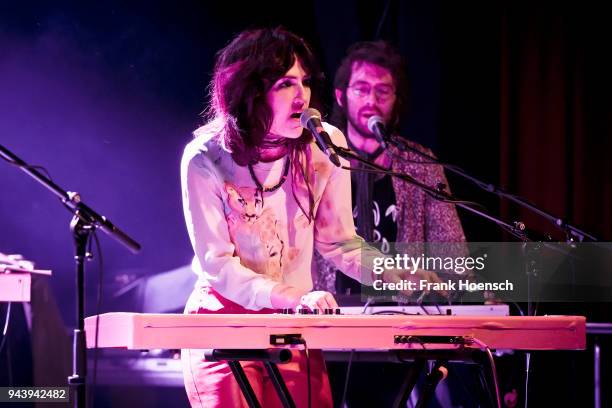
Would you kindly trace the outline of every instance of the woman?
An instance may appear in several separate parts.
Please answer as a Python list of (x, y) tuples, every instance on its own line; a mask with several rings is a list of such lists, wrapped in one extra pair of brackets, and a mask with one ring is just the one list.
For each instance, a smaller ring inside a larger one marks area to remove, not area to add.
[[(200, 278), (186, 306), (185, 313), (272, 313), (275, 309), (303, 307), (321, 309), (338, 307), (334, 298), (329, 292), (313, 291), (311, 273), (313, 250), (317, 250), (348, 275), (365, 283), (371, 283), (371, 270), (362, 277), (360, 256), (363, 240), (356, 235), (351, 212), (350, 173), (334, 166), (313, 142), (311, 134), (300, 126), (300, 113), (316, 103), (315, 86), (321, 77), (310, 48), (301, 38), (281, 28), (244, 31), (218, 53), (211, 85), (210, 121), (195, 132), (196, 138), (186, 146), (181, 168), (184, 209), (189, 235), (195, 252), (194, 265)], [(247, 406), (227, 364), (204, 361), (201, 350), (183, 350), (186, 387), (191, 404), (200, 407)], [(295, 352), (292, 362), (279, 367), (297, 405), (305, 406), (308, 390), (303, 352)], [(314, 403), (318, 407), (332, 406), (331, 395), (324, 363), (320, 352), (311, 352), (311, 389)], [(242, 364), (263, 407), (281, 406), (261, 363), (249, 362)], [(346, 147), (345, 137), (335, 128), (324, 124), (334, 143)]]

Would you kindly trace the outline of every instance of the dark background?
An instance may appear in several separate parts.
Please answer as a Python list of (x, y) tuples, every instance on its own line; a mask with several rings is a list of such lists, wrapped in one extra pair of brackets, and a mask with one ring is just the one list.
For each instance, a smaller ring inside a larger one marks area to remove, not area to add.
[[(550, 6), (513, 2), (490, 3), (391, 1), (381, 2), (355, 1), (257, 2), (231, 5), (227, 2), (28, 2), (0, 4), (0, 143), (31, 164), (44, 165), (59, 186), (80, 193), (85, 201), (143, 244), (143, 251), (136, 257), (102, 234), (106, 310), (117, 307), (110, 296), (138, 279), (189, 264), (192, 253), (185, 230), (180, 199), (179, 164), (182, 149), (201, 120), (214, 54), (244, 28), (281, 24), (305, 37), (314, 47), (326, 74), (327, 104), (331, 108), (331, 80), (347, 46), (358, 40), (386, 39), (397, 45), (407, 60), (410, 83), (410, 111), (402, 123), (403, 135), (432, 148), (443, 161), (459, 165), (474, 175), (520, 195), (542, 208), (607, 241), (612, 236), (612, 211), (611, 116), (612, 64), (608, 57), (612, 29), (603, 10), (577, 3)], [(0, 252), (21, 254), (54, 273), (50, 286), (66, 326), (74, 326), (73, 248), (68, 225), (71, 217), (54, 196), (17, 169), (0, 161)], [(543, 235), (565, 236), (543, 219), (481, 192), (450, 176), (453, 193), (483, 203), (492, 212), (512, 221), (520, 220)], [(461, 211), (462, 221), (469, 240), (480, 241), (508, 239), (496, 227)], [(566, 379), (577, 386), (568, 392), (573, 401), (591, 398), (591, 367), (586, 374)], [(92, 262), (88, 270), (88, 314), (92, 314), (98, 267)], [(608, 318), (607, 305), (594, 306), (598, 320)]]

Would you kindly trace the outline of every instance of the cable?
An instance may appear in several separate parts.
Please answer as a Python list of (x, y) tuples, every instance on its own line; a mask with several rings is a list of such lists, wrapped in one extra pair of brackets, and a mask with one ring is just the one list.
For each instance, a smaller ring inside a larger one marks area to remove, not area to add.
[(7, 336), (8, 328), (10, 320), (11, 307), (12, 303), (8, 301), (5, 321), (2, 334), (2, 340), (0, 343), (0, 356), (5, 345), (7, 345), (7, 354), (8, 376), (8, 386), (14, 385), (13, 384), (12, 362), (10, 358), (11, 351), (10, 350), (10, 344), (7, 343)]
[(501, 408), (501, 398), (500, 394), (496, 368), (494, 359), (490, 349), (487, 344), (476, 338), (473, 338), (474, 343), (480, 346), (481, 349), (484, 350), (488, 358), (491, 369), (493, 380), (495, 392), (496, 403), (498, 408)]
[(45, 173), (45, 175), (48, 179), (52, 181), (52, 176), (51, 178), (50, 174), (46, 168), (42, 166), (38, 165), (33, 165), (21, 164), (14, 161), (0, 154), (0, 158), (4, 159), (6, 162), (19, 168), (22, 168), (30, 170), (39, 170)]
[(355, 351), (355, 349), (351, 349), (348, 362), (347, 365), (347, 369), (345, 379), (340, 407), (340, 408), (344, 408), (346, 403), (346, 397), (348, 389), (349, 379), (352, 363), (353, 358)]
[(7, 305), (5, 321), (2, 333), (2, 340), (0, 343), (0, 353), (1, 353), (5, 345), (7, 338), (7, 333), (10, 319), (11, 307), (12, 303), (8, 301)]
[(493, 356), (489, 347), (486, 347), (486, 353), (490, 363), (495, 389), (495, 393), (497, 404), (498, 407), (501, 408), (501, 398), (499, 388), (499, 384), (497, 376), (496, 368)]
[(519, 313), (521, 316), (525, 316), (525, 314), (523, 310), (520, 306), (516, 301), (510, 301), (509, 303), (513, 304), (517, 309)]
[(421, 314), (415, 313), (410, 313), (401, 311), (391, 310), (382, 310), (371, 313), (370, 315), (405, 315), (414, 316), (418, 316)]
[[(427, 349), (426, 343), (421, 340), (418, 336), (410, 336), (413, 341), (410, 343), (416, 343), (421, 346), (422, 350), (428, 351), (430, 349)], [(401, 363), (409, 363), (413, 362), (402, 357), (401, 352), (406, 350), (400, 349), (398, 350), (397, 351), (397, 358), (400, 362)]]
[(526, 368), (525, 389), (525, 399), (524, 408), (528, 408), (528, 389), (529, 379), (530, 367), (531, 353), (527, 352), (526, 355)]
[[(355, 353), (355, 349), (351, 349), (347, 365), (347, 369), (343, 389), (342, 398), (340, 406), (342, 408), (346, 405), (346, 396), (348, 391), (348, 387), (353, 358)], [(375, 303), (374, 298), (370, 297), (364, 305), (362, 310), (360, 314), (365, 315), (368, 309), (373, 302)], [(375, 312), (370, 315), (381, 314), (395, 314), (390, 311), (388, 312), (384, 311), (378, 311), (380, 312)]]
[(382, 28), (388, 14), (389, 8), (390, 8), (391, 0), (388, 0), (378, 25), (374, 39), (379, 41)]
[(417, 304), (420, 309), (423, 310), (423, 311), (425, 315), (429, 315), (430, 314), (428, 310), (425, 307), (422, 302), (418, 302)]
[(372, 297), (369, 297), (362, 309), (361, 314), (366, 314), (367, 309), (374, 300)]
[(95, 402), (95, 391), (97, 380), (98, 347), (99, 329), (99, 316), (101, 311), (102, 295), (103, 271), (104, 273), (103, 262), (103, 257), (99, 240), (96, 233), (95, 228), (89, 236), (88, 247), (88, 253), (92, 255), (91, 248), (92, 237), (95, 243), (96, 251), (98, 255), (98, 265), (99, 269), (98, 286), (96, 304), (95, 332), (93, 364), (93, 375), (90, 394), (89, 392), (88, 394), (93, 402)]

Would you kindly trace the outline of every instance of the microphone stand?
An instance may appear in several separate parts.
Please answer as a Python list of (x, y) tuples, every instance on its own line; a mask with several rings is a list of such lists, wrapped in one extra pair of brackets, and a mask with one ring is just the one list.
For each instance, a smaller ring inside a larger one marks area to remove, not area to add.
[[(371, 168), (372, 169), (359, 169), (343, 166), (341, 168), (351, 171), (364, 171), (393, 176), (414, 185), (421, 189), (435, 199), (446, 202), (455, 204), (455, 205), (492, 222), (518, 239), (523, 242), (523, 252), (526, 258), (527, 254), (526, 243), (535, 241), (529, 237), (524, 223), (517, 221), (511, 224), (482, 210), (475, 209), (472, 205), (479, 205), (479, 204), (467, 201), (460, 200), (440, 188), (436, 189), (420, 182), (407, 174), (391, 171), (382, 166), (361, 157), (349, 149), (332, 145), (337, 154), (348, 160), (355, 160)], [(527, 280), (527, 289), (528, 293), (527, 302), (528, 315), (533, 315), (533, 310), (531, 298), (531, 277), (536, 275), (537, 271), (535, 263), (526, 261), (525, 269)], [(543, 245), (556, 251), (560, 251), (560, 249), (551, 246), (544, 242)], [(535, 250), (539, 250), (538, 246)]]
[(105, 217), (98, 213), (81, 201), (81, 197), (78, 193), (66, 191), (36, 170), (34, 166), (29, 165), (6, 148), (0, 144), (0, 156), (11, 164), (15, 165), (58, 197), (62, 203), (73, 215), (70, 225), (70, 229), (74, 240), (75, 250), (77, 298), (76, 307), (77, 326), (74, 330), (73, 335), (72, 375), (68, 377), (68, 383), (73, 395), (73, 406), (77, 408), (84, 408), (86, 404), (86, 342), (84, 328), (84, 261), (89, 255), (87, 251), (87, 244), (92, 233), (98, 228), (124, 246), (133, 253), (137, 253), (141, 248), (140, 244), (118, 228)]
[[(348, 160), (353, 159), (374, 169), (374, 170), (359, 169), (365, 171), (371, 171), (380, 174), (387, 174), (412, 184), (418, 187), (434, 198), (442, 201), (451, 202), (460, 207), (466, 210), (493, 222), (516, 237), (523, 242), (523, 253), (526, 254), (526, 243), (531, 241), (525, 230), (525, 225), (521, 222), (516, 222), (512, 225), (502, 220), (483, 211), (478, 210), (469, 205), (468, 202), (460, 201), (455, 198), (441, 189), (435, 189), (422, 183), (410, 176), (406, 174), (390, 171), (383, 167), (375, 163), (365, 159), (357, 155), (349, 149), (339, 147), (334, 145), (335, 150), (337, 154)], [(534, 272), (535, 266), (526, 260), (527, 288), (528, 293), (527, 298), (528, 317), (532, 315), (533, 311), (531, 297), (531, 277)], [(527, 375), (529, 375), (530, 365), (530, 353), (526, 353), (526, 365)], [(350, 167), (342, 166), (342, 168), (352, 171), (357, 170)], [(438, 161), (431, 157), (432, 161), (438, 162)], [(430, 157), (428, 154), (424, 156)]]
[(436, 189), (421, 182), (406, 174), (392, 171), (385, 168), (385, 167), (363, 158), (346, 148), (334, 146), (336, 153), (347, 160), (355, 160), (372, 168), (372, 170), (364, 169), (359, 169), (343, 166), (341, 168), (351, 171), (364, 171), (393, 176), (420, 188), (435, 199), (448, 202), (493, 222), (516, 237), (520, 240), (526, 242), (531, 241), (524, 230), (524, 223), (516, 222), (512, 225), (484, 211), (476, 209), (470, 204), (477, 205), (476, 203), (460, 200), (440, 188)]
[(449, 171), (462, 177), (472, 182), (482, 189), (489, 192), (511, 201), (543, 217), (565, 233), (567, 243), (572, 242), (574, 236), (580, 243), (586, 239), (593, 241), (599, 241), (594, 235), (586, 232), (572, 225), (563, 219), (541, 209), (524, 199), (516, 195), (510, 193), (497, 186), (490, 183), (486, 183), (469, 174), (459, 167), (454, 165), (450, 165), (442, 162), (436, 158), (411, 146), (404, 140), (397, 136), (383, 138), (388, 143), (393, 145), (401, 151), (410, 151), (415, 153), (431, 162), (442, 166)]
[[(402, 151), (410, 150), (433, 163), (440, 165), (452, 172), (461, 176), (471, 181), (483, 189), (496, 194), (500, 197), (508, 199), (546, 218), (567, 234), (567, 243), (572, 243), (572, 235), (582, 242), (586, 237), (593, 241), (598, 241), (594, 236), (579, 229), (559, 218), (538, 208), (534, 205), (491, 184), (487, 184), (471, 176), (458, 167), (442, 163), (437, 159), (410, 146), (403, 140), (398, 137), (382, 138)], [(457, 206), (491, 221), (521, 240), (523, 244), (523, 255), (527, 255), (526, 243), (532, 241), (525, 230), (525, 225), (521, 222), (514, 222), (514, 227), (498, 218), (472, 207), (465, 202), (459, 202), (450, 195), (440, 189), (436, 190), (424, 184), (405, 174), (388, 171), (384, 167), (364, 159), (348, 149), (335, 146), (336, 153), (347, 159), (354, 159), (375, 169), (377, 173), (391, 175), (417, 186), (433, 197), (440, 200), (450, 202), (454, 201)], [(531, 297), (531, 278), (537, 274), (536, 262), (530, 262), (526, 257), (525, 268), (527, 283), (527, 310), (528, 316), (534, 315)], [(526, 353), (526, 369), (528, 377), (530, 370), (530, 353)], [(542, 243), (546, 246), (551, 247), (546, 243)], [(350, 168), (342, 167), (346, 169), (355, 170)], [(539, 245), (535, 250), (539, 250)]]

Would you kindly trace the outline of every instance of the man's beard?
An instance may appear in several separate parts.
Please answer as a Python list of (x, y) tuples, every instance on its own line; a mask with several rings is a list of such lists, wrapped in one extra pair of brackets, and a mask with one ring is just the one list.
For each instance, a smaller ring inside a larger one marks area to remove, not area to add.
[[(351, 125), (354, 130), (361, 136), (368, 139), (376, 139), (374, 134), (368, 130), (363, 130), (359, 123), (354, 120), (349, 114), (347, 109), (345, 109), (345, 116), (347, 119), (347, 123)], [(348, 127), (347, 129), (347, 134), (348, 132)]]

